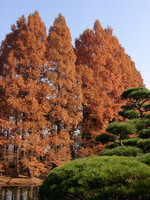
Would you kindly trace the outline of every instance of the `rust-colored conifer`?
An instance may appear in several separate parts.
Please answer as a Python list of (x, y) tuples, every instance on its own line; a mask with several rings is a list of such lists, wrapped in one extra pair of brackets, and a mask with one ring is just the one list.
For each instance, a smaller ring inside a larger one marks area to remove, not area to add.
[[(50, 86), (44, 79), (44, 71), (47, 66), (45, 57), (46, 49), (46, 36), (44, 24), (43, 24), (37, 11), (33, 14), (29, 15), (27, 23), (24, 16), (19, 19), (16, 26), (14, 24), (12, 27), (12, 32), (6, 36), (6, 38), (3, 42), (1, 48), (1, 52), (0, 63), (2, 67), (1, 70), (1, 86), (5, 94), (3, 98), (5, 98), (5, 106), (3, 109), (3, 120), (7, 118), (7, 121), (11, 122), (11, 126), (6, 132), (10, 141), (11, 145), (8, 146), (8, 148), (15, 148), (10, 150), (14, 152), (14, 163), (16, 172), (16, 176), (19, 175), (21, 167), (28, 168), (30, 175), (33, 174), (33, 166), (35, 166), (37, 170), (41, 163), (39, 158), (43, 155), (44, 150), (42, 144), (41, 146), (42, 150), (39, 150), (39, 141), (43, 134), (43, 130), (47, 127), (47, 123), (45, 116), (49, 109), (49, 105), (47, 101), (50, 91)], [(36, 145), (37, 147), (33, 149)], [(37, 164), (39, 161), (39, 165)]]
[[(63, 137), (68, 137), (68, 132), (70, 133), (77, 128), (77, 126), (81, 120), (82, 116), (81, 111), (82, 97), (81, 90), (81, 86), (79, 77), (77, 74), (75, 65), (76, 57), (71, 42), (71, 37), (69, 29), (66, 24), (65, 18), (60, 14), (55, 20), (53, 26), (50, 27), (49, 34), (47, 40), (47, 60), (50, 65), (50, 69), (47, 73), (48, 77), (53, 88), (53, 96), (50, 100), (51, 110), (50, 108), (49, 117), (52, 121), (54, 130), (53, 131), (57, 138), (63, 138), (59, 135), (63, 133)], [(68, 152), (68, 158), (72, 156), (69, 155), (70, 150), (70, 146), (64, 146), (64, 142), (60, 142), (60, 144), (55, 146), (55, 153), (57, 160), (57, 166), (59, 160), (59, 165), (64, 160), (66, 160), (66, 156), (65, 152)], [(59, 145), (59, 151), (58, 147)]]
[(53, 86), (53, 98), (50, 99), (51, 107), (50, 115), (54, 123), (57, 127), (57, 132), (58, 134), (61, 130), (65, 130), (69, 131), (78, 124), (81, 120), (81, 86), (79, 81), (79, 77), (77, 75), (75, 65), (76, 58), (71, 42), (71, 37), (69, 29), (66, 24), (65, 19), (60, 13), (57, 18), (56, 18), (52, 27), (50, 27), (49, 33), (47, 41), (48, 42), (47, 49), (47, 59), (51, 67), (51, 71), (49, 73), (50, 77), (50, 81)]
[(126, 54), (124, 50), (119, 43), (118, 39), (112, 35), (112, 29), (108, 27), (107, 29), (103, 29), (99, 21), (97, 20), (94, 25), (93, 31), (88, 29), (76, 39), (76, 45), (75, 50), (77, 57), (76, 66), (77, 64), (77, 72), (81, 75), (82, 79), (83, 103), (83, 125), (82, 130), (85, 141), (86, 144), (88, 140), (90, 140), (96, 136), (98, 132), (104, 131), (107, 123), (117, 117), (118, 110), (122, 102), (120, 95), (123, 90), (129, 87), (138, 86), (142, 86), (143, 82), (140, 73), (136, 69), (134, 64), (129, 58)]

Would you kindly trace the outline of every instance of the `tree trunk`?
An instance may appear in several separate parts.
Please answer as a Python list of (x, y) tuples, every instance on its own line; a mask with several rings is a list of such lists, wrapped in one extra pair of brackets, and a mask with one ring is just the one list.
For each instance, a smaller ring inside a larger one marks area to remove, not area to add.
[(29, 168), (27, 166), (27, 178), (33, 178), (33, 174)]
[(57, 124), (57, 136), (61, 131), (61, 126), (59, 122)]
[(122, 142), (122, 136), (120, 136), (120, 145), (123, 146), (124, 146)]
[(17, 177), (18, 177), (20, 172), (19, 167), (20, 167), (19, 162), (19, 147), (15, 146), (14, 147), (15, 161), (14, 159), (15, 163), (15, 172), (14, 176)]

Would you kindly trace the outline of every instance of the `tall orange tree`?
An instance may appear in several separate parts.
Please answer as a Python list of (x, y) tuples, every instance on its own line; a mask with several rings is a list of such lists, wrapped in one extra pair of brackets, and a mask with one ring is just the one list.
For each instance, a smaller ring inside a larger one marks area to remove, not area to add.
[[(75, 65), (76, 57), (74, 50), (71, 43), (71, 38), (70, 31), (66, 24), (65, 18), (60, 14), (55, 20), (53, 26), (50, 27), (49, 34), (47, 40), (47, 58), (50, 68), (47, 72), (47, 76), (49, 81), (53, 88), (53, 98), (50, 98), (50, 102), (51, 108), (49, 113), (49, 117), (53, 124), (53, 130), (54, 134), (59, 135), (60, 133), (67, 134), (76, 129), (82, 117), (81, 108), (82, 100), (81, 87), (80, 78), (77, 73)], [(59, 146), (59, 148), (64, 144), (62, 142)]]
[(118, 110), (122, 102), (120, 95), (123, 90), (129, 87), (138, 86), (142, 86), (143, 82), (140, 73), (136, 69), (134, 64), (125, 53), (124, 48), (120, 45), (118, 40), (113, 34), (111, 28), (103, 29), (99, 21), (97, 20), (94, 25), (93, 30), (87, 30), (83, 32), (77, 40), (76, 38), (75, 46), (75, 50), (77, 57), (76, 66), (77, 64), (77, 72), (81, 75), (82, 79), (83, 103), (83, 123), (82, 130), (85, 142), (89, 141), (97, 135), (100, 130), (103, 131), (108, 123), (110, 121), (117, 117)]
[(81, 119), (81, 102), (82, 104), (81, 86), (79, 77), (77, 74), (75, 65), (76, 57), (71, 42), (71, 37), (69, 29), (66, 24), (65, 18), (60, 14), (56, 18), (52, 27), (50, 27), (49, 33), (47, 41), (47, 59), (50, 65), (50, 70), (47, 74), (50, 78), (49, 77), (50, 82), (53, 87), (53, 96), (50, 100), (51, 105), (50, 116), (53, 120), (53, 121), (56, 126), (57, 132), (58, 134), (62, 130), (70, 131), (72, 128), (77, 126)]
[[(46, 145), (44, 146), (40, 139), (44, 140), (43, 133), (47, 126), (47, 122), (45, 117), (49, 109), (49, 105), (47, 99), (50, 95), (51, 90), (50, 88), (50, 84), (45, 81), (45, 70), (48, 66), (45, 56), (46, 50), (46, 36), (44, 23), (42, 22), (38, 12), (37, 11), (33, 14), (29, 15), (27, 22), (24, 16), (17, 21), (17, 25), (12, 25), (12, 32), (7, 35), (5, 40), (2, 42), (0, 59), (1, 71), (1, 86), (4, 92), (5, 106), (3, 109), (3, 114), (2, 119), (4, 119), (11, 123), (10, 128), (5, 131), (13, 149), (14, 163), (15, 166), (16, 176), (19, 175), (21, 168), (27, 168), (30, 173), (36, 172), (43, 167), (42, 158), (45, 151)], [(8, 147), (10, 153), (10, 144)], [(12, 158), (7, 160), (9, 161), (13, 159)], [(4, 123), (3, 126), (5, 128)]]

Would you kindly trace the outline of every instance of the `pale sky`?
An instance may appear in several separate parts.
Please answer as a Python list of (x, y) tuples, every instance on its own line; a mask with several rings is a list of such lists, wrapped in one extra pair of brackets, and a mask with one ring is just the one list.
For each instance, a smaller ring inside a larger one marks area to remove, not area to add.
[(0, 0), (0, 28), (1, 26), (0, 35), (0, 42), (4, 39), (6, 34), (10, 32), (11, 25), (15, 23), (17, 19), (23, 15), (27, 18), (30, 13), (34, 13), (35, 10), (38, 10), (42, 20), (45, 24), (47, 32), (48, 34), (49, 27), (53, 25), (54, 19), (59, 15), (57, 14), (62, 13), (65, 18), (71, 33), (73, 44), (75, 40), (84, 30), (88, 28), (92, 29), (95, 21), (98, 19), (103, 27), (103, 28), (107, 28), (108, 24), (114, 31), (114, 35), (116, 35), (119, 40), (120, 44), (125, 48), (126, 53), (130, 55), (132, 59), (135, 63), (136, 67), (140, 72), (147, 88), (150, 89), (150, 34), (150, 0)]

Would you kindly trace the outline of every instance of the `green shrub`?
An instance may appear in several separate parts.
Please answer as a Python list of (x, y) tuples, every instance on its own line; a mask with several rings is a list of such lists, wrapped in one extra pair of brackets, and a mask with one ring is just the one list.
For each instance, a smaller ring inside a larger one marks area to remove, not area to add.
[[(138, 142), (141, 141), (143, 141), (143, 139), (139, 138), (129, 138), (131, 139), (126, 139), (122, 140), (123, 145), (126, 146), (133, 146), (137, 147), (138, 146)], [(106, 145), (105, 149), (112, 149), (116, 147), (120, 146), (120, 144), (116, 142), (115, 143), (111, 143)]]
[(106, 145), (105, 149), (112, 149), (121, 145), (118, 143), (110, 143)]
[(143, 117), (149, 119), (150, 119), (150, 114), (148, 114)]
[[(143, 150), (144, 153), (145, 151), (145, 153), (150, 151), (150, 139), (135, 138), (131, 138), (131, 139), (122, 140), (122, 142), (124, 145), (125, 146), (134, 146)], [(112, 144), (112, 146), (113, 148), (117, 145), (116, 144)], [(109, 145), (107, 145), (106, 148), (109, 148)], [(114, 147), (113, 146), (114, 145)]]
[(140, 116), (140, 115), (137, 111), (133, 110), (122, 110), (124, 111), (120, 111), (118, 114), (123, 117), (126, 118), (130, 119), (139, 118)]
[(150, 138), (150, 128), (146, 129), (143, 129), (140, 134), (139, 137), (140, 138), (141, 138), (145, 139)]
[(137, 157), (139, 161), (148, 165), (150, 165), (150, 153), (145, 153), (147, 154), (143, 154), (142, 156)]
[(102, 143), (103, 144), (105, 144), (109, 142), (114, 142), (116, 140), (116, 136), (107, 134), (103, 133), (105, 134), (98, 135), (96, 138), (96, 141), (98, 141)]
[(103, 150), (102, 155), (113, 156), (111, 155), (124, 156), (136, 156), (142, 153), (142, 150), (138, 148), (134, 147), (130, 147), (120, 146), (118, 147), (117, 147), (113, 149), (107, 149)]
[(137, 146), (138, 142), (142, 139), (138, 138), (132, 138), (123, 140), (122, 139), (122, 143), (126, 146)]
[(150, 150), (150, 139), (140, 139), (137, 143), (137, 147), (140, 148), (145, 152), (149, 152)]
[(146, 111), (150, 111), (150, 103), (146, 103), (148, 104), (144, 104), (143, 106)]
[(107, 131), (113, 134), (118, 135), (122, 135), (120, 136), (127, 135), (131, 134), (136, 133), (137, 130), (135, 125), (133, 124), (135, 123), (121, 122), (116, 122), (116, 121), (111, 123), (107, 126), (106, 131)]
[(134, 128), (135, 126), (137, 130), (140, 131), (143, 129), (146, 129), (149, 125), (150, 127), (150, 119), (148, 118), (145, 118), (141, 119), (132, 119), (129, 121), (127, 122), (132, 126), (133, 124)]
[(58, 167), (51, 171), (50, 175), (44, 182), (39, 191), (40, 199), (51, 200), (77, 200), (82, 199), (86, 200), (115, 199), (145, 199), (145, 197), (150, 200), (150, 178), (150, 167), (140, 162), (134, 158), (111, 156), (113, 157), (103, 156), (92, 156), (83, 159), (79, 159), (69, 162), (62, 166)]

